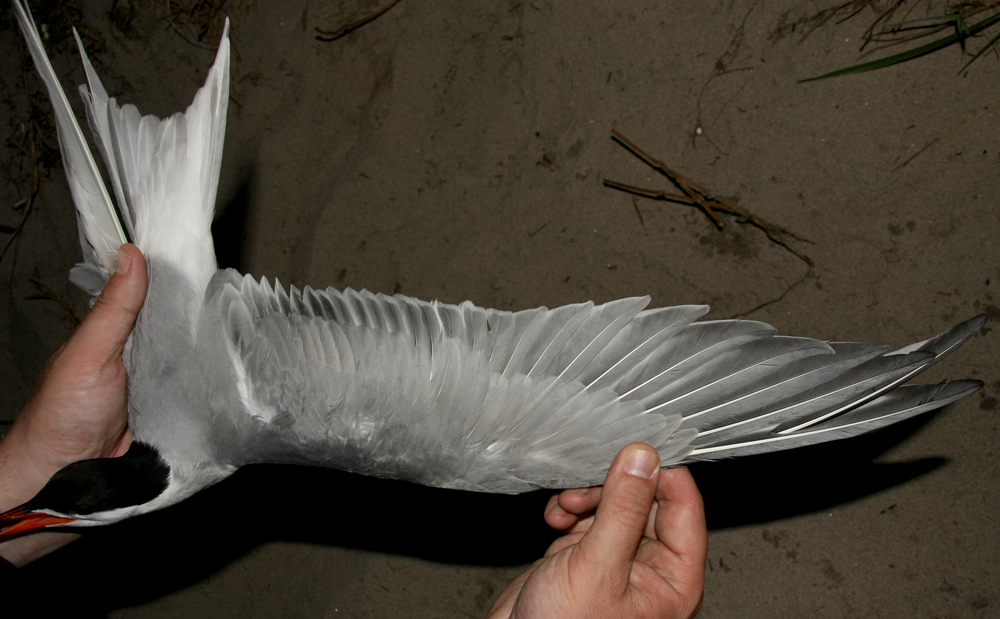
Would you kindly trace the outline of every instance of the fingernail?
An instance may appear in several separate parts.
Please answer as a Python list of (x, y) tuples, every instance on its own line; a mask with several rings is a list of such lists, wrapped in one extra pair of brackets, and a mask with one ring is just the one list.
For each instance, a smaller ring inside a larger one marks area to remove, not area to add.
[(132, 261), (132, 259), (128, 253), (124, 251), (123, 247), (119, 249), (116, 270), (117, 273), (124, 275), (129, 271)]
[(638, 477), (640, 477), (651, 480), (659, 464), (659, 457), (653, 452), (637, 448), (632, 448), (626, 456), (624, 466), (626, 473)]
[(585, 493), (589, 492), (590, 488), (571, 488), (573, 489), (569, 489), (565, 490), (565, 492), (572, 493), (587, 494)]

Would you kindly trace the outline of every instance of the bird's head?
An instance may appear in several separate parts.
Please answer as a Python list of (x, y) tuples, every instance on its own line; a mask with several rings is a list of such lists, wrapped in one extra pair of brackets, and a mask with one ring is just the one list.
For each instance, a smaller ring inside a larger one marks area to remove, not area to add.
[(133, 442), (126, 454), (116, 458), (104, 458), (75, 462), (58, 471), (38, 493), (26, 503), (0, 514), (0, 543), (36, 530), (57, 527), (82, 527), (109, 524), (162, 507), (171, 483), (171, 468), (155, 448), (140, 442)]

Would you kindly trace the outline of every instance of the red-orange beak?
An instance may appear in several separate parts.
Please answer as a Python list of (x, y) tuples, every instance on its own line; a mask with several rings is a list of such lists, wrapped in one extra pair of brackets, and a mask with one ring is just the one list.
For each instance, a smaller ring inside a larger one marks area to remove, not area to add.
[(22, 507), (18, 507), (0, 514), (0, 543), (4, 542), (32, 531), (47, 527), (74, 523), (76, 519), (50, 515), (43, 512), (29, 512)]

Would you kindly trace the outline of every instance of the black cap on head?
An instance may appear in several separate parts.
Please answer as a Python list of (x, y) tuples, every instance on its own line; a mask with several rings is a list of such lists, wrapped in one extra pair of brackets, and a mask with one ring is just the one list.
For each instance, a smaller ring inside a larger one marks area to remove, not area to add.
[(115, 458), (103, 458), (81, 461), (68, 465), (56, 473), (36, 496), (21, 507), (27, 511), (45, 510), (62, 514), (81, 516), (146, 503), (160, 495), (168, 485), (170, 469), (155, 448), (140, 442), (133, 442), (125, 455)]

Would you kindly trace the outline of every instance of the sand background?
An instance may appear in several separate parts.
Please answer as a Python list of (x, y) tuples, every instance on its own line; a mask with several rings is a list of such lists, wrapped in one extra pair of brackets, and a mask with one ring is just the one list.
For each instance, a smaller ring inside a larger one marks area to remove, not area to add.
[[(174, 29), (162, 1), (40, 3), (53, 62), (82, 118), (75, 86), (84, 80), (67, 26), (77, 25), (109, 92), (145, 112), (166, 116), (187, 106), (210, 66), (215, 52), (195, 45), (201, 23), (211, 26), (203, 39), (214, 46), (225, 14), (233, 21), (231, 100), (215, 230), (221, 265), (299, 285), (350, 287), (511, 309), (650, 294), (653, 306), (709, 302), (712, 318), (743, 317), (769, 322), (785, 334), (901, 345), (927, 338), (980, 312), (993, 321), (925, 379), (977, 378), (984, 390), (936, 414), (852, 442), (692, 468), (706, 498), (711, 535), (703, 617), (986, 617), (1000, 614), (1000, 466), (998, 460), (1000, 225), (1000, 112), (986, 116), (898, 167), (925, 145), (997, 102), (1000, 64), (988, 55), (961, 76), (958, 47), (885, 71), (809, 84), (795, 80), (852, 64), (872, 12), (842, 24), (826, 24), (798, 45), (803, 23), (826, 4), (800, 1), (403, 1), (380, 18), (335, 42), (317, 41), (315, 28), (334, 28), (377, 9), (376, 1), (229, 1), (216, 13), (182, 14), (191, 3), (173, 2)], [(306, 468), (256, 466), (174, 508), (101, 530), (24, 570), (24, 587), (2, 597), (33, 601), (35, 616), (190, 617), (478, 617), (524, 564), (541, 555), (552, 536), (540, 518), (547, 492), (511, 498), (448, 492)], [(33, 161), (39, 160), (39, 191), (22, 231), (0, 264), (0, 420), (12, 421), (46, 359), (86, 312), (86, 300), (65, 279), (79, 255), (76, 230), (45, 99), (7, 6), (1, 8), (2, 223), (16, 227), (23, 214), (13, 206), (31, 192)], [(712, 191), (812, 241), (789, 243), (814, 261), (814, 269), (752, 227), (731, 221), (722, 231), (692, 208), (635, 198), (601, 186), (604, 178), (665, 189), (668, 183), (609, 139), (613, 128)], [(33, 156), (22, 129), (35, 127)]]

